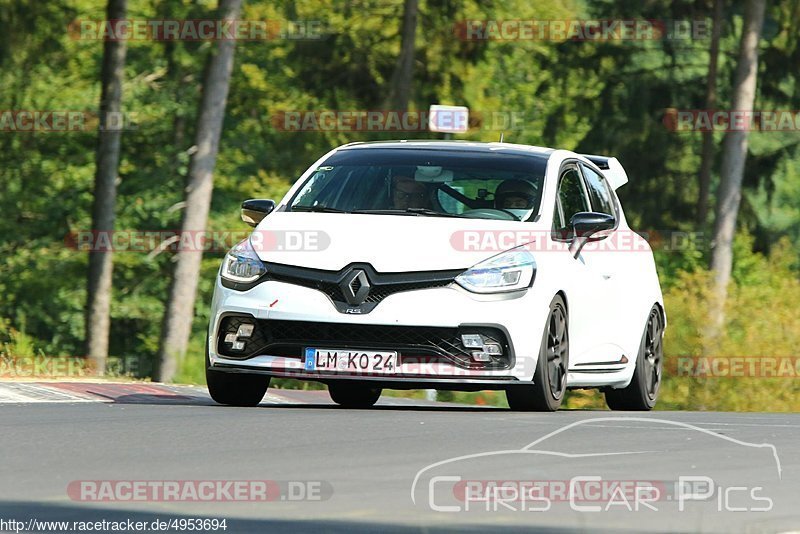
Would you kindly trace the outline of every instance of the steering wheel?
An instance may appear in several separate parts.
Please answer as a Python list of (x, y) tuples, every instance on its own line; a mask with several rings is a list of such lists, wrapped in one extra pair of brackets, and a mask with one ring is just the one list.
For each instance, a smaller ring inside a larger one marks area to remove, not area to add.
[(461, 214), (462, 216), (496, 220), (519, 220), (518, 216), (507, 210), (499, 208), (479, 208), (465, 211)]

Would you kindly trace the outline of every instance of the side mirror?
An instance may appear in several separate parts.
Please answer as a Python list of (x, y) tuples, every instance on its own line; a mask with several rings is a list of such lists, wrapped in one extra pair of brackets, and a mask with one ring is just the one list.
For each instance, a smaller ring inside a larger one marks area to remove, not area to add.
[(275, 203), (273, 200), (257, 199), (248, 199), (243, 202), (241, 206), (241, 217), (244, 222), (253, 227), (257, 226), (263, 219), (265, 217), (275, 209)]
[(616, 223), (615, 219), (612, 215), (594, 212), (581, 212), (574, 214), (570, 221), (574, 236), (572, 241), (569, 246), (569, 250), (573, 257), (577, 258), (583, 247), (593, 235), (599, 232), (613, 229)]

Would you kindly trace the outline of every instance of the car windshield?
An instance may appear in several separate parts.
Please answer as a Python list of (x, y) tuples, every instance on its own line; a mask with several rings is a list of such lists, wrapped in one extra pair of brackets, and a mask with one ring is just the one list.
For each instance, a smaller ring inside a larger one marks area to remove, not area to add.
[(364, 148), (342, 150), (329, 158), (318, 167), (294, 196), (289, 211), (314, 211), (332, 213), (367, 213), (395, 215), (457, 217), (522, 221), (535, 219), (539, 209), (546, 161), (545, 156), (422, 149), (395, 149)]

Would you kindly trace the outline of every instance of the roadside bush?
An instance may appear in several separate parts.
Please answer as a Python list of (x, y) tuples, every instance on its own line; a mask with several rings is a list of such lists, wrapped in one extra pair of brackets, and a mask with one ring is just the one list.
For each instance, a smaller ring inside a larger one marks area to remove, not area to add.
[(682, 273), (678, 283), (664, 294), (669, 321), (665, 340), (667, 372), (659, 407), (677, 409), (706, 409), (740, 411), (797, 411), (800, 407), (800, 377), (796, 365), (782, 378), (728, 377), (713, 378), (687, 376), (686, 368), (681, 371), (678, 365), (679, 357), (738, 358), (757, 358), (796, 357), (800, 341), (800, 316), (797, 312), (800, 299), (800, 279), (792, 267), (796, 254), (788, 240), (781, 240), (768, 256), (751, 252), (752, 238), (744, 233), (736, 239), (734, 280), (729, 289), (724, 333), (716, 346), (703, 349), (708, 337), (707, 319), (711, 273), (699, 269), (692, 273)]

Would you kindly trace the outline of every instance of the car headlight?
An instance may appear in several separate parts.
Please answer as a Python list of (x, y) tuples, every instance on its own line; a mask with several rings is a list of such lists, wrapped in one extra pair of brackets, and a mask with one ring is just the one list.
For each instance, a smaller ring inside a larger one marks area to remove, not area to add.
[(223, 261), (221, 272), (221, 276), (225, 279), (233, 282), (246, 283), (254, 281), (266, 273), (266, 269), (253, 248), (248, 237), (233, 247), (226, 255)]
[(497, 293), (524, 289), (531, 286), (536, 270), (536, 263), (532, 254), (523, 247), (519, 247), (502, 253), (477, 264), (463, 273), (456, 277), (455, 281), (469, 291), (477, 293)]

